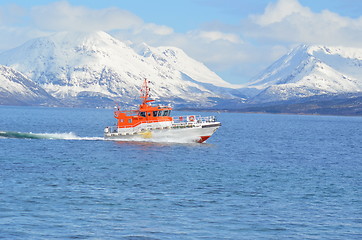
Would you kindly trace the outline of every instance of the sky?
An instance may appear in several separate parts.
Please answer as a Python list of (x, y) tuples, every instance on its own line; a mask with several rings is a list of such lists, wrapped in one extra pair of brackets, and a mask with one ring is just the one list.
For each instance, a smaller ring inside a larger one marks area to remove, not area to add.
[(172, 46), (181, 48), (191, 57), (202, 62), (226, 81), (235, 84), (244, 84), (252, 79), (259, 73), (284, 54), (288, 53), (292, 48), (301, 44), (355, 47), (362, 48), (362, 1), (358, 0), (171, 0), (103, 0), (73, 0), (61, 1), (39, 0), (0, 0), (0, 52), (16, 47), (33, 38), (50, 35), (60, 31), (104, 31), (109, 33), (120, 40), (137, 44), (144, 42), (154, 47), (163, 46)]

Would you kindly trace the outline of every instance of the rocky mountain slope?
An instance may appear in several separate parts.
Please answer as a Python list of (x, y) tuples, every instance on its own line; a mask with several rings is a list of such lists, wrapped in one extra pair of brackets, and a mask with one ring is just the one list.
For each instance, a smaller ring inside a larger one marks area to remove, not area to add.
[(43, 89), (40, 86), (29, 79), (21, 73), (9, 67), (4, 66), (0, 64), (0, 105), (58, 105), (59, 103)]

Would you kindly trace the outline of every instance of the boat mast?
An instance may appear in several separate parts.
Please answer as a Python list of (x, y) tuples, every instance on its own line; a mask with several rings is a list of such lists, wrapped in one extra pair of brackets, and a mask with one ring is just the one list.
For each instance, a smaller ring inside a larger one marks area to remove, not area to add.
[(149, 91), (150, 93), (150, 88), (148, 87), (148, 83), (150, 83), (150, 81), (148, 81), (145, 77), (144, 82), (142, 86), (141, 93), (141, 98), (143, 99), (142, 104), (142, 106), (147, 105), (147, 103), (154, 101), (155, 100), (148, 100), (149, 96), (150, 98)]

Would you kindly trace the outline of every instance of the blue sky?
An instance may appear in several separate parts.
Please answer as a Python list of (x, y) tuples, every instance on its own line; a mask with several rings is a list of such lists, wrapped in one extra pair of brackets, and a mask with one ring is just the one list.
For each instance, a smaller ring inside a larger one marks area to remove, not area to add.
[(317, 44), (354, 47), (362, 47), (362, 1), (358, 0), (175, 0), (155, 0), (151, 1), (145, 0), (76, 0), (60, 1), (38, 0), (1, 0), (0, 5), (0, 51), (15, 47), (32, 38), (48, 35), (58, 31), (100, 30), (108, 32), (119, 39), (124, 41), (129, 40), (135, 43), (144, 42), (152, 46), (159, 46), (163, 45), (180, 47), (190, 56), (204, 63), (227, 81), (234, 83), (243, 84), (292, 48), (300, 44)]

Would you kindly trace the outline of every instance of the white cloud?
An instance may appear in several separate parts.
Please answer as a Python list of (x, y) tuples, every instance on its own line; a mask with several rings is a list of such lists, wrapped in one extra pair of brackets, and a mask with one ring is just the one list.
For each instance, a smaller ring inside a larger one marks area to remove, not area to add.
[(173, 29), (167, 26), (162, 26), (152, 23), (146, 23), (139, 17), (130, 12), (115, 7), (100, 9), (93, 9), (83, 6), (75, 6), (70, 4), (66, 1), (60, 1), (44, 5), (36, 6), (29, 9), (23, 9), (16, 5), (0, 6), (0, 28), (1, 32), (0, 45), (0, 51), (15, 47), (29, 39), (54, 33), (60, 31), (95, 31), (99, 30), (108, 32), (115, 31), (121, 31), (128, 32), (130, 38), (142, 35), (145, 39), (152, 38), (165, 36), (173, 33)]
[(75, 6), (70, 4), (66, 1), (61, 1), (59, 2), (55, 2), (48, 5), (33, 7), (30, 14), (35, 26), (40, 29), (52, 31), (95, 31), (99, 30), (103, 31), (124, 30), (132, 32), (136, 35), (142, 33), (161, 35), (168, 35), (173, 33), (173, 29), (167, 26), (159, 25), (152, 23), (146, 23), (139, 17), (130, 12), (115, 7), (95, 10), (82, 6)]
[(143, 31), (147, 32), (151, 34), (162, 35), (162, 36), (169, 35), (173, 33), (174, 33), (173, 29), (169, 27), (165, 26), (162, 26), (151, 23), (146, 23), (148, 24), (144, 24), (141, 28), (136, 30), (135, 32), (139, 32), (138, 33)]
[(299, 15), (305, 17), (309, 17), (313, 14), (312, 13), (307, 7), (303, 7), (297, 0), (280, 0), (274, 3), (270, 3), (266, 8), (263, 15), (251, 15), (251, 18), (258, 24), (262, 26), (266, 26), (275, 23), (282, 22), (285, 18), (290, 16), (293, 15)]
[(218, 31), (201, 31), (197, 32), (197, 34), (198, 36), (204, 39), (208, 42), (211, 42), (220, 40), (227, 41), (231, 43), (242, 43), (242, 41), (239, 36), (235, 34), (225, 33)]
[(330, 45), (353, 46), (362, 47), (362, 42), (358, 39), (362, 39), (362, 17), (355, 19), (341, 16), (328, 10), (324, 10), (319, 13), (312, 12), (309, 8), (303, 6), (296, 0), (281, 0), (268, 6), (262, 15), (252, 15), (246, 24), (247, 28), (246, 34), (250, 37), (260, 39), (264, 39), (264, 41), (277, 41), (287, 43), (298, 43), (317, 44)]
[(109, 8), (97, 10), (90, 9), (82, 6), (74, 6), (65, 1), (55, 2), (48, 5), (38, 6), (31, 9), (31, 17), (37, 27), (45, 30), (56, 31), (72, 30), (85, 31), (99, 30), (108, 31), (114, 29), (127, 29), (142, 25), (143, 23), (142, 19), (127, 11), (117, 8)]

